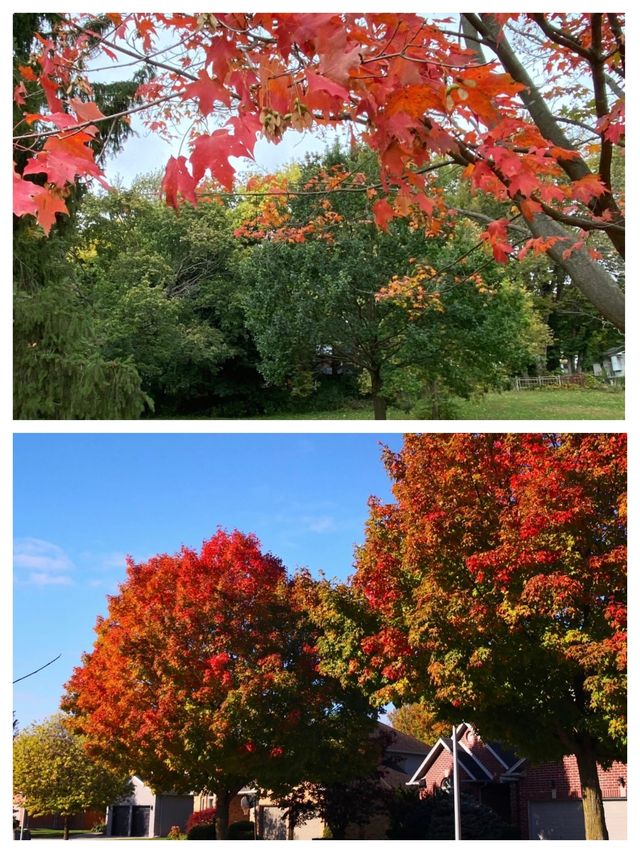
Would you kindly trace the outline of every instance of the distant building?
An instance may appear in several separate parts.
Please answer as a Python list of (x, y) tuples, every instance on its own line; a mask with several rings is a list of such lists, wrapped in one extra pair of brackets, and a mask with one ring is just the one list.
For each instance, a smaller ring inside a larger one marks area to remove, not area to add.
[(193, 811), (193, 796), (170, 793), (154, 793), (139, 777), (135, 776), (131, 780), (134, 787), (132, 795), (123, 800), (109, 806), (107, 810), (106, 835), (112, 837), (152, 838), (166, 836), (172, 827), (176, 825), (184, 829), (188, 818)]
[(603, 352), (599, 361), (593, 363), (593, 371), (594, 375), (613, 380), (625, 377), (625, 349), (623, 345), (611, 348)]

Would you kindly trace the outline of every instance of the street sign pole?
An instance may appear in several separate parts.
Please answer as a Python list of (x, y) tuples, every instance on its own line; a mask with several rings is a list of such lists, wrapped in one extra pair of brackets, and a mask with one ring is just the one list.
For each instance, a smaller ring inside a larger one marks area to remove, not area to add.
[(454, 836), (455, 840), (461, 840), (460, 800), (459, 776), (458, 755), (458, 747), (456, 726), (454, 724), (452, 732), (453, 754), (453, 785), (454, 807)]

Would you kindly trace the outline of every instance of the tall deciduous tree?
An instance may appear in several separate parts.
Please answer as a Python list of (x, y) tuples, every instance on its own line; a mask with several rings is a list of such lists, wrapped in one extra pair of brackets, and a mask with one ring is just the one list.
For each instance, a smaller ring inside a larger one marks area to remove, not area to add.
[[(594, 230), (605, 234), (612, 252), (624, 255), (624, 216), (620, 189), (613, 180), (615, 159), (623, 147), (625, 48), (624, 17), (618, 13), (464, 14), (459, 20), (413, 14), (117, 13), (107, 16), (110, 26), (97, 28), (88, 16), (61, 15), (53, 32), (42, 35), (31, 60), (20, 69), (13, 97), (31, 128), (20, 128), (14, 140), (18, 155), (36, 142), (40, 149), (24, 168), (15, 171), (15, 213), (35, 216), (47, 232), (66, 207), (65, 196), (73, 182), (102, 177), (91, 150), (101, 123), (111, 120), (93, 100), (85, 58), (97, 48), (112, 62), (137, 63), (155, 74), (139, 87), (136, 111), (145, 111), (150, 128), (162, 134), (179, 112), (194, 118), (185, 153), (170, 158), (163, 185), (169, 203), (194, 202), (207, 173), (226, 190), (233, 189), (234, 169), (229, 157), (252, 157), (258, 135), (278, 143), (288, 129), (303, 131), (326, 127), (346, 127), (380, 154), (383, 187), (375, 212), (380, 225), (416, 206), (433, 215), (424, 199), (431, 168), (442, 162), (455, 162), (474, 186), (515, 207), (531, 234), (530, 249), (546, 252), (562, 267), (599, 311), (621, 329), (624, 324), (624, 298), (608, 261), (591, 252), (585, 236)], [(512, 252), (508, 218), (502, 214), (487, 226), (484, 237), (498, 259)], [(29, 86), (37, 85), (47, 98), (47, 108), (35, 114), (27, 98)], [(86, 97), (69, 96), (70, 85), (79, 78), (84, 81)], [(216, 112), (222, 118), (215, 130), (206, 122)]]
[(69, 817), (88, 809), (105, 809), (109, 804), (126, 796), (131, 787), (126, 775), (115, 773), (89, 758), (84, 750), (82, 738), (71, 733), (65, 715), (57, 714), (39, 724), (35, 724), (19, 733), (13, 743), (13, 753), (14, 793), (19, 794), (26, 809), (33, 815), (60, 814), (64, 819), (64, 838), (69, 839)]
[(129, 564), (127, 580), (110, 600), (108, 617), (98, 620), (95, 647), (68, 681), (64, 707), (70, 711), (91, 752), (116, 767), (137, 772), (154, 788), (190, 791), (206, 790), (216, 795), (216, 838), (227, 838), (230, 801), (243, 785), (254, 782), (277, 793), (305, 779), (330, 781), (358, 771), (358, 765), (372, 760), (366, 751), (352, 750), (353, 743), (366, 742), (376, 714), (359, 690), (342, 688), (335, 679), (319, 675), (314, 647), (317, 634), (305, 615), (315, 594), (313, 581), (305, 573), (288, 580), (281, 561), (261, 551), (255, 536), (219, 531), (197, 552), (185, 548), (176, 556), (160, 555), (142, 564)]
[[(417, 415), (441, 416), (442, 397), (449, 393), (467, 397), (474, 389), (492, 387), (536, 359), (546, 338), (546, 330), (537, 319), (522, 288), (513, 286), (504, 278), (503, 267), (483, 253), (476, 224), (455, 228), (453, 224), (426, 234), (423, 214), (414, 215), (409, 222), (390, 222), (384, 231), (374, 225), (376, 203), (354, 190), (353, 181), (363, 184), (375, 180), (378, 163), (368, 150), (357, 150), (347, 154), (336, 147), (321, 159), (308, 159), (295, 186), (303, 193), (287, 202), (263, 202), (236, 232), (259, 241), (245, 261), (246, 317), (262, 358), (261, 369), (270, 383), (296, 382), (298, 376), (309, 378), (319, 362), (319, 354), (329, 352), (336, 363), (361, 373), (369, 381), (375, 418), (385, 419), (388, 400), (400, 396), (404, 405), (418, 404)], [(435, 206), (448, 203), (440, 186), (428, 201)], [(343, 186), (328, 200), (322, 189)], [(318, 195), (305, 196), (305, 188)]]
[[(505, 741), (531, 760), (555, 760), (566, 754), (576, 754), (580, 774), (587, 838), (607, 838), (597, 766), (625, 756), (626, 618), (626, 480), (625, 436), (598, 434), (543, 435), (456, 434), (407, 436), (401, 453), (385, 455), (397, 502), (386, 505), (372, 499), (365, 543), (358, 551), (353, 587), (357, 599), (347, 607), (344, 589), (337, 595), (334, 616), (325, 604), (328, 639), (325, 649), (333, 673), (355, 678), (381, 701), (422, 702), (442, 721), (472, 720), (485, 737)], [(340, 646), (334, 637), (351, 627), (357, 642)]]

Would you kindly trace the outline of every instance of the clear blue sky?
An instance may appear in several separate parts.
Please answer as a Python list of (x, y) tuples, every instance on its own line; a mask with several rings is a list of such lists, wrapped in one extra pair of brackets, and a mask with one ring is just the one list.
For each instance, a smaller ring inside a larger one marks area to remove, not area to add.
[(64, 683), (83, 652), (91, 648), (96, 617), (106, 612), (106, 598), (124, 578), (127, 553), (139, 562), (157, 553), (175, 553), (183, 544), (196, 548), (220, 526), (256, 533), (264, 549), (280, 557), (291, 572), (300, 565), (344, 580), (352, 571), (353, 547), (362, 541), (369, 494), (390, 498), (390, 483), (380, 459), (381, 443), (399, 450), (403, 439), (398, 434), (294, 434), (27, 434), (14, 436), (14, 679), (24, 675), (61, 653), (61, 659), (40, 673), (16, 685), (12, 704), (21, 727), (56, 712)]

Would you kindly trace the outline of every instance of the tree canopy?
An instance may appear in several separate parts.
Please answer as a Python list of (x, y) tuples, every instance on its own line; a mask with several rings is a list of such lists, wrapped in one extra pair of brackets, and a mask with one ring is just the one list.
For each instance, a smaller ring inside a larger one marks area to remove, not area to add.
[[(433, 204), (425, 193), (433, 172), (444, 163), (455, 163), (475, 188), (493, 195), (505, 208), (488, 222), (483, 236), (499, 260), (514, 252), (509, 236), (512, 215), (531, 233), (526, 249), (550, 254), (600, 312), (619, 328), (624, 327), (624, 301), (613, 256), (624, 254), (623, 193), (615, 171), (623, 150), (625, 48), (624, 17), (617, 13), (464, 13), (460, 17), (391, 13), (322, 14), (292, 13), (215, 14), (113, 13), (100, 19), (70, 14), (55, 16), (33, 42), (29, 60), (17, 66), (13, 99), (23, 119), (16, 132), (15, 213), (35, 217), (47, 233), (67, 208), (66, 197), (77, 181), (104, 180), (93, 147), (102, 125), (125, 113), (141, 112), (153, 133), (165, 133), (178, 113), (194, 119), (185, 152), (169, 159), (163, 184), (168, 203), (196, 202), (201, 189), (233, 191), (235, 168), (230, 157), (252, 157), (258, 136), (278, 143), (289, 128), (301, 132), (339, 126), (377, 151), (382, 165), (374, 212), (380, 227), (415, 208), (438, 221), (451, 213)], [(136, 102), (117, 113), (103, 111), (97, 101), (88, 58), (99, 55), (110, 63), (127, 62), (147, 71), (136, 91)], [(594, 231), (606, 239), (605, 253), (589, 239)], [(47, 105), (34, 111), (30, 98), (35, 91)], [(35, 151), (26, 164), (19, 159), (25, 151)]]
[[(499, 264), (485, 254), (475, 225), (457, 228), (453, 223), (425, 234), (423, 216), (414, 216), (408, 221), (390, 223), (384, 231), (374, 225), (373, 202), (363, 193), (338, 193), (327, 199), (319, 188), (335, 185), (349, 178), (364, 184), (373, 179), (378, 165), (371, 153), (358, 148), (347, 154), (338, 147), (321, 158), (307, 158), (294, 185), (304, 193), (291, 199), (286, 208), (274, 201), (243, 211), (243, 223), (237, 232), (255, 245), (243, 263), (244, 311), (261, 357), (260, 368), (268, 381), (310, 390), (324, 358), (324, 369), (360, 373), (371, 390), (375, 418), (385, 418), (387, 400), (430, 400), (430, 410), (418, 415), (442, 416), (447, 393), (468, 396), (472, 391), (498, 384), (540, 358), (548, 336), (522, 286), (513, 286)], [(446, 174), (433, 196), (441, 200), (455, 195), (455, 182)], [(305, 187), (320, 194), (304, 196)]]
[[(440, 721), (472, 721), (484, 737), (504, 741), (534, 761), (554, 760), (567, 753), (578, 756), (588, 839), (606, 834), (595, 764), (624, 758), (626, 739), (626, 467), (625, 435), (465, 434), (441, 435), (407, 435), (401, 453), (385, 455), (396, 502), (384, 504), (372, 498), (364, 545), (358, 550), (351, 597), (343, 590), (326, 596), (321, 616), (326, 626), (323, 647), (329, 671), (357, 681), (380, 701), (421, 702)], [(353, 638), (348, 644), (339, 639), (347, 633)]]
[(337, 781), (374, 761), (367, 735), (374, 725), (375, 711), (361, 692), (320, 674), (315, 646), (317, 631), (305, 616), (315, 595), (310, 577), (302, 573), (289, 580), (280, 560), (261, 551), (255, 536), (220, 530), (197, 552), (186, 548), (174, 556), (160, 555), (142, 564), (129, 564), (127, 579), (110, 601), (108, 617), (98, 620), (94, 648), (72, 674), (63, 703), (91, 753), (113, 766), (137, 773), (156, 790), (208, 791), (216, 795), (216, 837), (227, 838), (229, 802), (242, 786), (253, 782), (278, 794), (303, 781)]
[(68, 839), (68, 817), (90, 809), (105, 809), (108, 805), (125, 797), (131, 790), (127, 774), (115, 773), (88, 757), (84, 749), (82, 738), (73, 734), (64, 715), (58, 713), (41, 723), (32, 725), (18, 734), (13, 741), (13, 775), (14, 792), (19, 795), (26, 809), (33, 815), (60, 815), (65, 818), (64, 837)]

